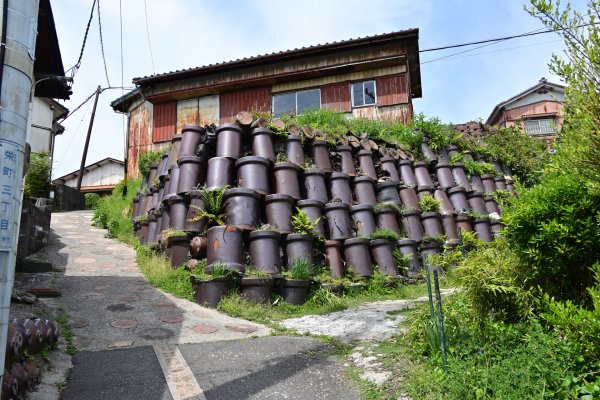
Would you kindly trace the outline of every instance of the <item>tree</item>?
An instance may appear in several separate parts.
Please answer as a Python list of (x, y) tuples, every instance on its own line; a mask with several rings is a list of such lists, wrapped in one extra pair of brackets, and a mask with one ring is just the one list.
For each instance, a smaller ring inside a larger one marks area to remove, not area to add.
[(549, 66), (552, 71), (564, 79), (567, 86), (565, 94), (565, 124), (561, 135), (562, 143), (559, 147), (558, 158), (558, 167), (569, 170), (584, 181), (592, 191), (600, 192), (600, 34), (599, 30), (600, 16), (600, 2), (596, 0), (588, 0), (587, 9), (584, 13), (573, 10), (568, 2), (564, 7), (559, 0), (531, 0), (531, 5), (525, 9), (532, 15), (540, 19), (544, 24), (558, 33), (564, 39), (566, 60), (554, 54)]
[(26, 197), (47, 198), (50, 190), (51, 185), (49, 180), (50, 176), (50, 170), (51, 168), (49, 156), (47, 152), (41, 152), (39, 153), (31, 153), (30, 160), (29, 169), (25, 178), (24, 191), (24, 196)]

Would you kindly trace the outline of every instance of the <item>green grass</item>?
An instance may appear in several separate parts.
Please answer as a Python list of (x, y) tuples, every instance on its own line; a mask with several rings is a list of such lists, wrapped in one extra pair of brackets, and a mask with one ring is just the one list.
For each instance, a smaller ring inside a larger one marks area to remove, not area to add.
[(74, 334), (71, 326), (69, 322), (69, 317), (63, 309), (59, 307), (60, 314), (55, 316), (55, 321), (59, 324), (60, 328), (60, 335), (65, 339), (67, 346), (66, 353), (72, 356), (76, 354), (77, 350), (73, 342), (74, 338)]

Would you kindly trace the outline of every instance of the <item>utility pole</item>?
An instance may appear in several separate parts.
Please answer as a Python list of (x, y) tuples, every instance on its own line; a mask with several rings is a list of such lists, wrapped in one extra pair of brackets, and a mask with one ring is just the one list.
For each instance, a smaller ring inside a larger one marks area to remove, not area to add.
[(99, 94), (103, 91), (102, 90), (99, 84), (95, 94), (95, 98), (94, 102), (90, 121), (87, 134), (83, 152), (79, 173), (77, 183), (77, 190), (80, 190), (82, 181), (87, 154), (92, 131)]

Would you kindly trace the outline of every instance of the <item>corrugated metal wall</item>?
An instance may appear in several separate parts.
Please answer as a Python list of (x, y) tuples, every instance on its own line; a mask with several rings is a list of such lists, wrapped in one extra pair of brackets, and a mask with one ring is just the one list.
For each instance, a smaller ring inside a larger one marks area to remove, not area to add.
[(139, 154), (152, 149), (153, 114), (154, 108), (152, 104), (146, 101), (130, 112), (129, 118), (128, 141), (128, 174), (135, 177), (138, 173), (138, 162)]
[(336, 84), (321, 86), (321, 96), (322, 108), (340, 112), (351, 112), (350, 90), (348, 81)]
[(198, 125), (199, 121), (199, 103), (198, 98), (192, 98), (194, 99), (189, 99), (177, 101), (177, 113), (175, 130), (173, 133), (177, 132), (181, 132), (183, 125), (191, 124), (192, 125)]
[(154, 103), (152, 141), (153, 143), (170, 140), (176, 132), (177, 112), (177, 102), (175, 101), (168, 102), (155, 104)]
[(265, 87), (261, 87), (238, 91), (222, 93), (220, 93), (220, 123), (230, 123), (235, 121), (235, 117), (239, 111), (252, 111), (271, 112), (271, 91), (270, 87), (266, 86)]
[(377, 102), (378, 106), (383, 106), (408, 103), (408, 87), (406, 74), (395, 75), (382, 77), (376, 79)]

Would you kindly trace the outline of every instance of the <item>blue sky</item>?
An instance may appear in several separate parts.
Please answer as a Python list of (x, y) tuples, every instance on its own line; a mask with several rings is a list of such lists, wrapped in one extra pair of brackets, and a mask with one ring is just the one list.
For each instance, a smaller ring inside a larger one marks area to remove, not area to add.
[[(412, 28), (420, 28), (420, 48), (424, 49), (533, 31), (544, 26), (523, 10), (523, 2), (518, 0), (389, 0), (358, 1), (306, 0), (299, 2), (268, 0), (235, 0), (215, 1), (193, 0), (146, 0), (152, 59), (149, 51), (144, 10), (144, 0), (123, 0), (123, 67), (124, 85), (130, 87), (132, 78), (305, 46)], [(558, 82), (558, 78), (551, 74), (547, 66), (552, 53), (562, 53), (563, 45), (558, 35), (551, 33), (502, 42), (438, 61), (426, 62), (470, 48), (462, 48), (421, 54), (422, 99), (414, 99), (415, 110), (454, 123), (487, 118), (495, 105), (534, 84), (542, 77)], [(88, 164), (106, 157), (123, 159), (124, 147), (123, 117), (113, 112), (108, 103), (121, 95), (121, 88), (104, 91), (100, 97), (87, 160)], [(93, 0), (51, 0), (65, 69), (71, 67), (77, 60)], [(55, 151), (54, 178), (78, 169), (91, 111), (90, 102), (65, 121), (66, 132), (57, 138)], [(75, 78), (73, 97), (65, 105), (72, 110), (94, 91), (97, 85), (107, 86), (100, 48), (97, 13), (95, 12), (81, 66)], [(104, 46), (110, 83), (114, 86), (121, 86), (119, 0), (100, 0)], [(576, 9), (582, 9), (583, 0), (573, 2)]]

